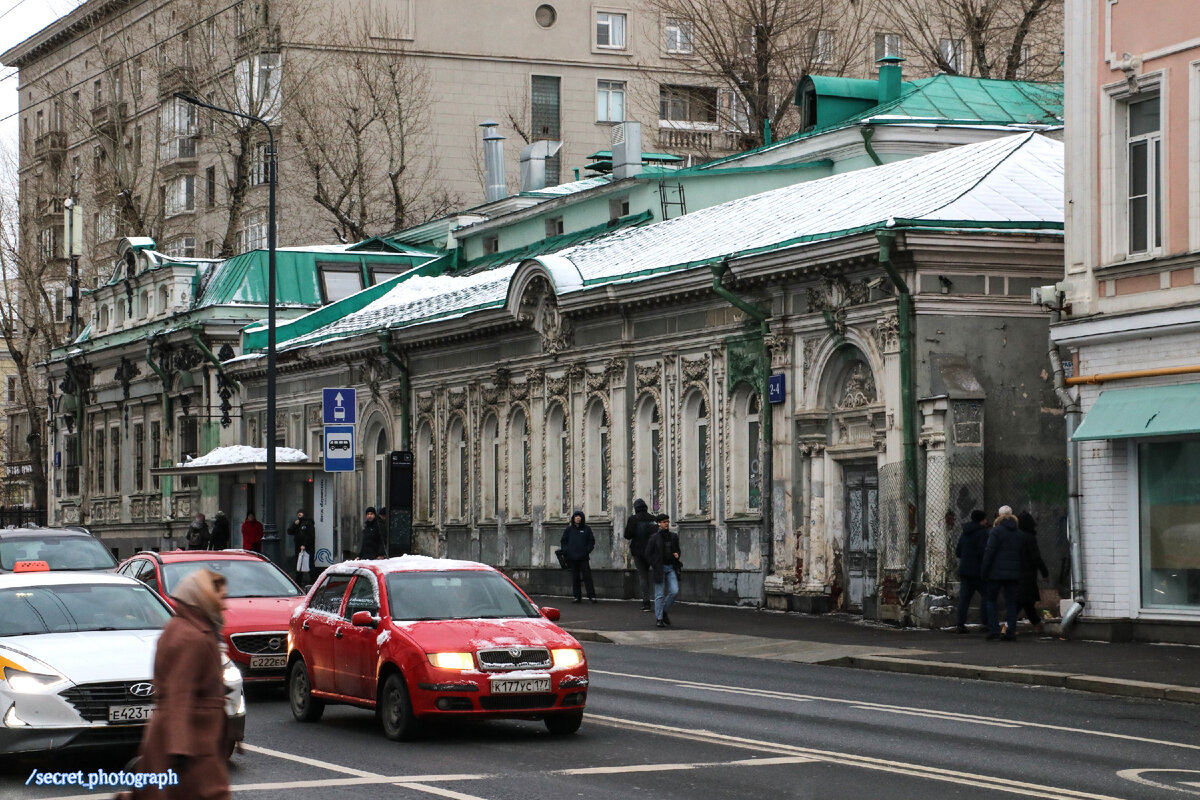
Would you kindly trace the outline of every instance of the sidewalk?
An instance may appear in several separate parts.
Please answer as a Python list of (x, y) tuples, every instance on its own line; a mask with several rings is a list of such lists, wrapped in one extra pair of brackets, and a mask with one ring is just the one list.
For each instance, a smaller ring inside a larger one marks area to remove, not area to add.
[(640, 601), (605, 601), (575, 605), (567, 597), (534, 597), (537, 603), (561, 609), (560, 625), (582, 641), (592, 641), (915, 674), (1053, 686), (1112, 695), (1200, 703), (1200, 647), (1130, 643), (1066, 641), (1050, 635), (1036, 636), (1028, 626), (1018, 628), (1018, 642), (985, 641), (982, 630), (965, 635), (940, 630), (902, 629), (864, 621), (846, 614), (808, 615), (676, 602), (671, 614), (674, 625), (666, 629), (655, 628), (652, 614), (640, 612)]

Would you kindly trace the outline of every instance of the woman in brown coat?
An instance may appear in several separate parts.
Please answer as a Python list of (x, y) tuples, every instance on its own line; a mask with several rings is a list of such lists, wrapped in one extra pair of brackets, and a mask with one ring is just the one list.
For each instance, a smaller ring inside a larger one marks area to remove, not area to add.
[(224, 577), (208, 570), (198, 570), (182, 580), (172, 595), (178, 601), (177, 614), (166, 625), (157, 645), (154, 667), (155, 703), (153, 714), (144, 733), (137, 772), (163, 772), (172, 768), (178, 776), (178, 785), (162, 788), (150, 787), (136, 791), (132, 797), (160, 800), (227, 800), (231, 796), (225, 748), (225, 694), (219, 636), (222, 626), (226, 589)]

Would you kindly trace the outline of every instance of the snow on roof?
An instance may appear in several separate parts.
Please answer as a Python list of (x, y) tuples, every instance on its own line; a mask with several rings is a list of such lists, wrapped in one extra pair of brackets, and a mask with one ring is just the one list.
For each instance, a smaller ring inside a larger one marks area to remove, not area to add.
[(373, 568), (385, 573), (420, 571), (493, 570), (487, 565), (477, 562), (437, 558), (420, 555), (406, 555), (387, 559), (369, 560), (365, 559), (344, 561), (334, 565), (333, 569)]
[(576, 265), (584, 283), (567, 291), (577, 291), (598, 283), (641, 278), (655, 272), (715, 261), (726, 255), (807, 240), (826, 238), (883, 226), (890, 219), (1001, 224), (996, 227), (1010, 227), (1012, 223), (1063, 224), (1063, 145), (1043, 136), (1027, 133), (948, 149), (927, 155), (788, 186), (704, 209), (653, 225), (619, 231), (608, 237), (563, 250), (558, 255)]
[[(258, 448), (241, 445), (218, 447), (203, 456), (186, 461), (177, 463), (176, 467), (209, 467), (238, 464), (264, 463), (267, 459), (266, 448)], [(275, 451), (276, 461), (283, 463), (300, 463), (309, 461), (308, 456), (302, 451), (292, 448), (276, 446)]]
[(576, 193), (607, 184), (611, 182), (611, 176), (604, 175), (586, 178), (571, 182), (525, 192), (527, 194), (538, 196), (562, 196)]

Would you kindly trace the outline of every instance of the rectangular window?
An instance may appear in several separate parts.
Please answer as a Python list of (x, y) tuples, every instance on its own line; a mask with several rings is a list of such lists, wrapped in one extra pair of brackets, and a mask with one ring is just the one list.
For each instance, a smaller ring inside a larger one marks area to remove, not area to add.
[(630, 203), (628, 195), (623, 197), (613, 198), (609, 200), (609, 220), (614, 221), (622, 217), (627, 216), (630, 212)]
[(11, 376), (6, 376), (6, 402), (11, 405), (17, 402), (18, 396), (18, 380), (16, 376), (9, 375)]
[(547, 238), (562, 235), (564, 231), (563, 217), (558, 216), (545, 219), (545, 235)]
[(119, 430), (118, 426), (110, 428), (109, 445), (111, 456), (112, 472), (111, 491), (113, 495), (119, 495), (121, 490), (121, 443)]
[(195, 211), (195, 185), (196, 181), (194, 175), (184, 175), (175, 177), (167, 184), (165, 196), (165, 213), (167, 217), (185, 213)]
[[(721, 121), (725, 129), (729, 131), (748, 133), (750, 128), (749, 115), (749, 106), (745, 99), (739, 91), (723, 89), (718, 91), (718, 101)], [(771, 106), (775, 107), (773, 95), (770, 99)]]
[[(531, 77), (531, 139), (536, 140), (544, 139), (561, 141), (560, 96), (561, 78), (552, 76), (535, 76)], [(546, 186), (554, 186), (560, 184), (561, 157), (556, 155), (546, 160), (545, 166)]]
[(716, 123), (717, 99), (717, 92), (716, 88), (673, 85), (660, 85), (660, 120), (666, 121), (712, 123)]
[(1138, 465), (1142, 604), (1146, 607), (1200, 610), (1200, 528), (1195, 522), (1200, 511), (1200, 483), (1194, 479), (1200, 470), (1200, 438), (1179, 441), (1142, 443), (1138, 445)]
[(692, 40), (693, 36), (693, 25), (690, 20), (675, 18), (667, 18), (664, 25), (665, 48), (667, 53), (674, 54), (691, 54), (693, 50)]
[(216, 204), (216, 193), (217, 189), (216, 180), (216, 168), (211, 166), (206, 168), (205, 175), (206, 204), (207, 208), (214, 208)]
[(499, 241), (498, 236), (485, 236), (482, 240), (482, 247), (484, 255), (499, 253)]
[(596, 119), (600, 122), (624, 122), (625, 95), (625, 82), (601, 80), (597, 82)]
[(902, 40), (900, 34), (896, 33), (892, 33), (881, 32), (875, 34), (874, 48), (875, 56), (875, 62), (885, 57), (902, 57)]
[(626, 15), (621, 13), (596, 12), (596, 46), (601, 48), (622, 49), (626, 48)]
[(194, 258), (196, 254), (196, 239), (193, 237), (179, 237), (166, 244), (164, 248), (165, 255), (175, 258), (183, 259), (186, 258)]
[(323, 298), (325, 303), (335, 302), (363, 290), (361, 270), (355, 265), (321, 265), (320, 269)]
[(78, 451), (80, 438), (78, 434), (68, 434), (64, 437), (63, 446), (63, 461), (65, 468), (65, 491), (67, 496), (73, 497), (80, 495), (79, 474), (79, 464)]
[(237, 63), (234, 74), (234, 91), (238, 104), (237, 109), (271, 122), (278, 113), (280, 105), (280, 62), (278, 53), (262, 53)]
[(939, 42), (939, 66), (946, 72), (957, 74), (962, 73), (964, 68), (964, 43), (962, 39), (942, 38)]
[(1161, 247), (1161, 142), (1159, 97), (1127, 103), (1128, 237), (1130, 254), (1148, 253)]
[[(181, 417), (177, 419), (178, 442), (179, 449), (177, 461), (181, 463), (198, 456), (198, 420), (193, 417)], [(179, 482), (179, 487), (183, 489), (195, 488), (196, 484), (196, 477), (182, 477)]]
[(811, 63), (825, 65), (833, 63), (834, 58), (834, 31), (824, 29), (809, 31), (809, 48)]
[(269, 183), (269, 174), (270, 164), (269, 145), (265, 143), (258, 143), (253, 148), (248, 177), (250, 186), (265, 185)]
[(176, 98), (163, 104), (159, 110), (161, 135), (160, 158), (165, 161), (178, 158), (195, 158), (196, 152), (197, 138), (199, 134), (199, 108)]
[[(151, 468), (157, 467), (160, 458), (161, 450), (161, 425), (159, 421), (155, 420), (150, 423), (149, 459)], [(151, 479), (152, 486), (154, 491), (160, 490), (160, 477), (152, 474)]]
[(408, 271), (408, 268), (395, 265), (368, 265), (369, 269), (371, 285), (375, 285), (391, 279)]
[(52, 318), (55, 323), (61, 323), (66, 321), (66, 294), (65, 287), (59, 286), (55, 286), (48, 289), (51, 307)]
[(139, 422), (133, 425), (133, 467), (134, 491), (139, 493), (145, 490), (145, 468), (146, 464), (145, 453), (145, 433), (144, 424)]
[(103, 101), (103, 89), (101, 80), (95, 80), (93, 84), (93, 107), (98, 107), (102, 105)]
[(238, 235), (238, 252), (245, 252), (264, 249), (268, 248), (268, 223), (266, 211), (260, 211), (247, 214), (243, 228)]
[(94, 489), (96, 494), (102, 496), (105, 491), (105, 467), (106, 463), (105, 442), (105, 431), (102, 429), (96, 429), (93, 433), (93, 449), (95, 470), (94, 473), (95, 478)]

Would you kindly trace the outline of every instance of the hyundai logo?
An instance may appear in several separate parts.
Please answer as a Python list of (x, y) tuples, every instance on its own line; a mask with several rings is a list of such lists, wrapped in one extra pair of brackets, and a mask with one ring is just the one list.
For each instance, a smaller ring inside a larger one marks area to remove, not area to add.
[(154, 692), (154, 687), (152, 683), (142, 682), (131, 685), (128, 690), (131, 695), (138, 697), (150, 697)]
[(267, 647), (269, 651), (277, 651), (282, 649), (283, 641), (280, 637), (273, 637), (267, 641)]

